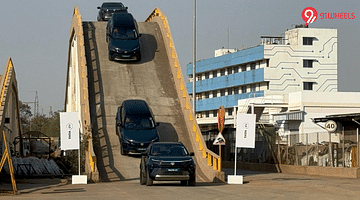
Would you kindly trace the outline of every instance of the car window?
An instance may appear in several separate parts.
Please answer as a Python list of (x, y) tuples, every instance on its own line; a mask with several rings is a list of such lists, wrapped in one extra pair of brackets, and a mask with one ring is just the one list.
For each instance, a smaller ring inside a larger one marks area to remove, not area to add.
[(176, 145), (177, 146), (171, 145), (166, 145), (162, 146), (154, 146), (151, 150), (150, 155), (155, 156), (187, 156), (188, 154), (187, 150), (184, 147)]
[(135, 39), (138, 37), (135, 29), (130, 29), (118, 28), (114, 28), (112, 33), (112, 37), (118, 39), (128, 40)]
[(152, 118), (146, 118), (130, 117), (126, 117), (125, 120), (125, 124), (124, 122), (125, 129), (133, 129), (137, 130), (142, 129), (150, 129), (155, 127), (154, 120), (153, 122)]
[(110, 4), (103, 4), (102, 7), (103, 9), (110, 8), (123, 8), (124, 7), (123, 4), (116, 4), (112, 3)]

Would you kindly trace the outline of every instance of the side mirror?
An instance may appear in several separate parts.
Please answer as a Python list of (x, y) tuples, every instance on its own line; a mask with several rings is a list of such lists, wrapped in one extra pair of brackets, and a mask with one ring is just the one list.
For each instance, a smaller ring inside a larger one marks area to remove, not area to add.
[(125, 7), (125, 9), (128, 9), (128, 7)]
[(161, 124), (158, 122), (156, 122), (156, 126), (159, 126)]
[(190, 156), (195, 156), (194, 152), (190, 152)]
[(143, 36), (141, 35), (143, 34), (139, 33), (139, 37)]
[(101, 9), (101, 7), (97, 7), (97, 9)]

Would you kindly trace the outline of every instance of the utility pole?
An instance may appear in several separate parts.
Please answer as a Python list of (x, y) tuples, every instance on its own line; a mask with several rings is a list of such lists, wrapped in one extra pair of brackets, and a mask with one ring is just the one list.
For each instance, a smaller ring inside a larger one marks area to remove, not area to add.
[(34, 104), (34, 111), (33, 116), (38, 116), (39, 112), (39, 106), (38, 93), (39, 92), (35, 91), (36, 92), (35, 97), (35, 101), (33, 102), (24, 102), (22, 103), (29, 104)]
[(39, 115), (39, 103), (38, 96), (38, 92), (36, 91), (35, 99), (34, 106), (34, 115), (35, 117)]
[[(38, 95), (38, 91), (34, 91), (36, 92), (35, 97), (35, 101), (33, 102), (22, 102), (28, 105), (29, 104), (34, 104), (34, 112), (33, 117), (37, 117), (39, 114), (39, 104)], [(31, 121), (30, 123), (30, 132), (31, 130)]]
[(193, 25), (193, 110), (196, 120), (196, 0), (194, 0), (194, 8)]

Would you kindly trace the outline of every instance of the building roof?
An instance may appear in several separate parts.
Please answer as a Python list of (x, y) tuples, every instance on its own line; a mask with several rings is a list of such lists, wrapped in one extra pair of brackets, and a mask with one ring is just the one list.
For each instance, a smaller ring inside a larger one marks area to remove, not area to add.
[(313, 121), (316, 123), (321, 122), (325, 122), (329, 120), (331, 120), (341, 122), (350, 122), (354, 120), (356, 121), (360, 121), (360, 113), (350, 113), (346, 114), (344, 114), (328, 115), (324, 116), (326, 117), (313, 118)]

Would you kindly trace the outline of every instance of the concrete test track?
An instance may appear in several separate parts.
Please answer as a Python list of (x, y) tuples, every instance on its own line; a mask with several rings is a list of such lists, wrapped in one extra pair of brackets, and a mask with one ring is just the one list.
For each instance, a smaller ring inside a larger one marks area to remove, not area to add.
[[(160, 141), (179, 141), (183, 142), (189, 151), (193, 151), (187, 131), (183, 113), (178, 99), (172, 74), (169, 67), (170, 66), (161, 32), (157, 23), (149, 22), (142, 22), (138, 23), (140, 32), (142, 35), (140, 39), (141, 44), (142, 60), (139, 62), (116, 62), (108, 60), (108, 48), (105, 38), (106, 26), (106, 22), (83, 22), (86, 58), (88, 67), (89, 85), (90, 108), (94, 139), (94, 147), (98, 162), (98, 168), (101, 181), (118, 181), (139, 179), (139, 169), (140, 159), (138, 155), (132, 156), (133, 155), (121, 156), (120, 149), (119, 139), (115, 132), (115, 117), (118, 106), (126, 99), (142, 99), (147, 101), (155, 116), (156, 121), (161, 123), (158, 128), (160, 136)], [(206, 180), (199, 169), (197, 171), (198, 176), (197, 181)]]

